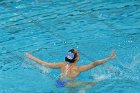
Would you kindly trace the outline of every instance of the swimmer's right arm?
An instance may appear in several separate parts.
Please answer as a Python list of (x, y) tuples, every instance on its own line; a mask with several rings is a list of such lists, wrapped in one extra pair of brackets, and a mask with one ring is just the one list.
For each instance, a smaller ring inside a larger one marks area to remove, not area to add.
[(26, 57), (27, 57), (33, 60), (42, 65), (46, 66), (50, 68), (61, 68), (64, 64), (64, 62), (55, 63), (51, 63), (43, 61), (39, 59), (28, 53), (25, 53)]

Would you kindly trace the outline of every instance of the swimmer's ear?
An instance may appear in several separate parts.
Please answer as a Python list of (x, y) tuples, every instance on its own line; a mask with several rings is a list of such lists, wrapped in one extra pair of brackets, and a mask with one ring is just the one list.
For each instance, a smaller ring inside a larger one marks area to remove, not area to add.
[(79, 54), (75, 59), (75, 61), (78, 61), (80, 58)]

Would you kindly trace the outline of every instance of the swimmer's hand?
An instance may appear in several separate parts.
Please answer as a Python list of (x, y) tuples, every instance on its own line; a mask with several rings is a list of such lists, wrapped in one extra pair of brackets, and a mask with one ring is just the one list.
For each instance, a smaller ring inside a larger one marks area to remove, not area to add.
[(26, 52), (25, 53), (24, 52), (25, 56), (31, 59), (34, 57), (30, 54)]
[(116, 58), (115, 51), (115, 50), (112, 50), (112, 51), (109, 57), (110, 61), (112, 59), (114, 59)]

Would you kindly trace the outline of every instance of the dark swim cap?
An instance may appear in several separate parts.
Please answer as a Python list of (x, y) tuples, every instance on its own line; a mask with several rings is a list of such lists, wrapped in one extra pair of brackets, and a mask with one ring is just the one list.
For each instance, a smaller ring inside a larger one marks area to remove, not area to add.
[(75, 57), (76, 59), (77, 55), (78, 54), (74, 53), (74, 49), (70, 49), (72, 50), (69, 50), (65, 58), (65, 62), (66, 61), (70, 63), (74, 63), (75, 61)]

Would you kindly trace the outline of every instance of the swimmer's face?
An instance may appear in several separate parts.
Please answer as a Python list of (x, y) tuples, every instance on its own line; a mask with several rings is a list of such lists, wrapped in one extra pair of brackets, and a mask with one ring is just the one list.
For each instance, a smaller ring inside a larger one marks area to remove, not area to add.
[(76, 59), (77, 62), (80, 58), (80, 55), (78, 51), (74, 49), (74, 53), (78, 56), (74, 59)]

